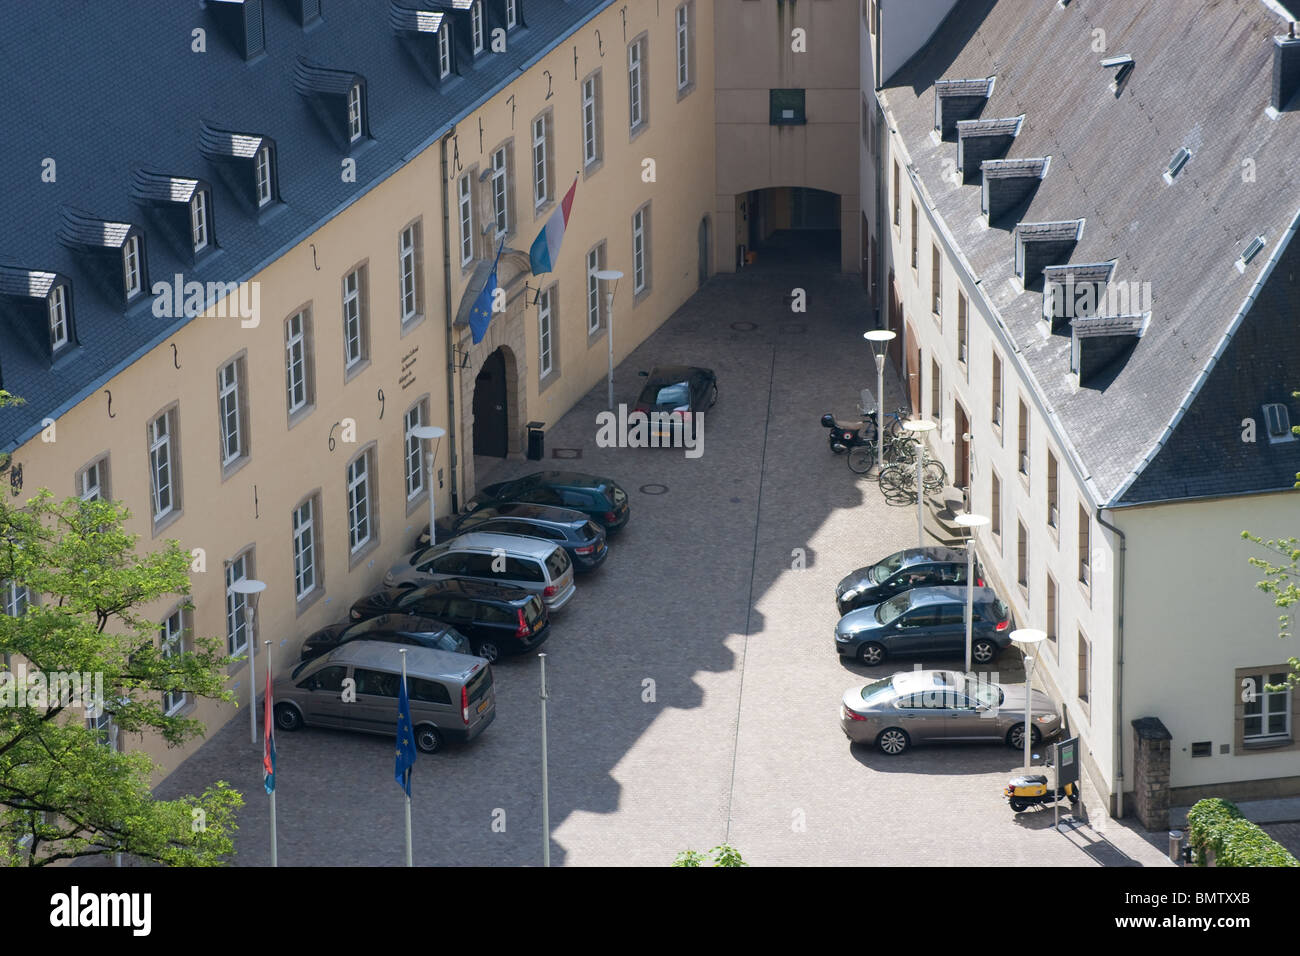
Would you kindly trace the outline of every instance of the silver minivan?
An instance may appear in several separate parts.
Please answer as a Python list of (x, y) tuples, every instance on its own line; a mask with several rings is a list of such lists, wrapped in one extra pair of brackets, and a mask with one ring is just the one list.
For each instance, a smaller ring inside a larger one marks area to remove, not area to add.
[(457, 578), (478, 580), (494, 584), (521, 588), (539, 595), (551, 612), (564, 606), (575, 593), (574, 576), (570, 558), (564, 548), (553, 542), (520, 535), (472, 532), (412, 553), (388, 571), (384, 579), (384, 587), (419, 586), (443, 579)]
[(448, 740), (466, 743), (479, 735), (495, 718), (495, 692), (491, 665), (482, 658), (416, 646), (408, 647), (383, 642), (357, 641), (343, 644), (320, 657), (301, 663), (274, 683), (274, 719), (278, 730), (295, 731), (304, 726), (337, 728), (391, 736), (396, 733), (402, 664), (401, 651), (406, 650), (407, 686), (416, 745), (421, 752), (434, 753)]

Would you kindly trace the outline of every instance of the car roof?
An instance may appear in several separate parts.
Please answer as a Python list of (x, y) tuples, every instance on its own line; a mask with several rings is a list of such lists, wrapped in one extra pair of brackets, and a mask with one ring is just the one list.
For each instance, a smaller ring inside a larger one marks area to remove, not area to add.
[(423, 596), (456, 593), (473, 600), (497, 601), (511, 603), (530, 598), (533, 594), (525, 589), (473, 579), (451, 578), (434, 581), (415, 588), (398, 586), (384, 590), (398, 593), (394, 595), (395, 599), (405, 593), (414, 593)]
[(907, 567), (922, 563), (939, 562), (956, 562), (965, 563), (967, 557), (963, 551), (941, 546), (929, 546), (929, 547), (906, 549), (901, 552), (903, 556), (902, 566)]
[(556, 543), (528, 536), (488, 532), (469, 532), (439, 544), (434, 548), (440, 553), (453, 550), (492, 550), (498, 548), (504, 549), (508, 553), (530, 557), (542, 560), (558, 547)]
[(402, 668), (402, 650), (406, 651), (407, 675), (423, 678), (463, 678), (477, 666), (487, 662), (482, 659), (452, 652), (418, 646), (393, 644), (380, 641), (353, 641), (340, 645), (317, 660), (334, 664), (381, 668), (396, 671)]
[(541, 484), (547, 484), (557, 486), (586, 487), (592, 487), (611, 483), (610, 479), (583, 473), (552, 470), (535, 472), (512, 480), (501, 482), (497, 487), (512, 485), (531, 486)]
[(687, 380), (696, 373), (710, 371), (700, 367), (677, 365), (669, 365), (665, 366), (654, 366), (648, 374), (648, 384), (655, 384), (674, 383)]
[[(907, 592), (911, 597), (909, 603), (910, 607), (958, 602), (965, 603), (968, 588), (964, 585), (944, 585), (914, 588)], [(974, 603), (989, 603), (997, 597), (991, 589), (986, 586), (975, 588)]]
[[(536, 503), (504, 501), (498, 504), (491, 505), (464, 517), (479, 520), (491, 520), (498, 517), (504, 520), (521, 519), (530, 519), (565, 524), (589, 521), (588, 517), (583, 513), (572, 509)], [(502, 509), (509, 509), (507, 513)]]
[(893, 688), (898, 694), (907, 694), (925, 690), (940, 688), (955, 688), (960, 686), (952, 672), (932, 670), (922, 670), (920, 671), (900, 672), (893, 675), (891, 680)]

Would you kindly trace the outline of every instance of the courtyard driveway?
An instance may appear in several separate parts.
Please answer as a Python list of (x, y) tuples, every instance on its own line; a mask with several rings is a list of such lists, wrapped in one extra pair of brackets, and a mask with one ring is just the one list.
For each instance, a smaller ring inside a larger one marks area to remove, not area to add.
[[(616, 399), (632, 404), (640, 385), (636, 372), (656, 364), (701, 364), (717, 370), (721, 399), (706, 419), (703, 457), (689, 460), (680, 450), (596, 448), (596, 416), (606, 401), (603, 381), (547, 433), (547, 466), (613, 476), (629, 493), (633, 515), (602, 570), (579, 581), (579, 596), (557, 616), (548, 645), (551, 862), (580, 865), (667, 865), (680, 850), (732, 842), (754, 865), (1167, 865), (1156, 839), (1114, 823), (1054, 832), (1050, 811), (1013, 816), (999, 794), (1019, 755), (999, 746), (937, 747), (894, 758), (849, 749), (836, 720), (841, 691), (868, 678), (869, 669), (841, 663), (833, 649), (833, 585), (845, 572), (916, 541), (914, 510), (887, 506), (875, 488), (830, 454), (818, 419), (826, 410), (848, 416), (860, 389), (875, 378), (860, 332), (870, 324), (860, 282), (809, 259), (770, 256), (742, 274), (714, 277), (616, 370)], [(535, 865), (542, 862), (539, 665), (532, 657), (503, 662), (497, 669), (498, 718), (475, 744), (418, 760), (413, 773), (415, 862), (422, 865)], [(286, 865), (401, 865), (402, 792), (393, 779), (393, 744), (386, 738), (307, 730), (278, 736), (279, 860)], [(269, 860), (267, 806), (260, 779), (260, 748), (250, 745), (245, 720), (236, 718), (162, 783), (159, 795), (173, 796), (224, 778), (245, 792), (235, 864), (264, 866)], [(508, 460), (479, 475), (483, 483), (533, 471), (537, 463)], [(1014, 652), (997, 662), (1003, 681), (1023, 680)], [(786, 296), (797, 286), (807, 292), (807, 312), (793, 314)], [(885, 407), (902, 404), (896, 381)]]

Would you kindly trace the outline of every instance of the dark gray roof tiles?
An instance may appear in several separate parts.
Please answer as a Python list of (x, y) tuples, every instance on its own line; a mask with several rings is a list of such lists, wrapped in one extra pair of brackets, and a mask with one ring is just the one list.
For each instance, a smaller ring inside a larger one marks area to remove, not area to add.
[(1029, 176), (1036, 176), (1040, 178), (1046, 173), (1049, 162), (1047, 157), (1023, 159), (989, 159), (981, 162), (981, 173), (986, 179), (1007, 178), (1017, 178)]
[(1015, 231), (1018, 238), (1027, 241), (1077, 242), (1083, 235), (1084, 219), (1076, 219), (1053, 222), (1021, 222), (1017, 224)]
[(235, 158), (242, 159), (253, 159), (267, 137), (258, 134), (240, 133), (223, 129), (205, 123), (200, 126), (199, 150), (206, 158), (219, 160)]
[(60, 241), (74, 248), (101, 250), (120, 250), (135, 227), (130, 223), (106, 221), (77, 210), (66, 208), (62, 212), (62, 220), (58, 233)]

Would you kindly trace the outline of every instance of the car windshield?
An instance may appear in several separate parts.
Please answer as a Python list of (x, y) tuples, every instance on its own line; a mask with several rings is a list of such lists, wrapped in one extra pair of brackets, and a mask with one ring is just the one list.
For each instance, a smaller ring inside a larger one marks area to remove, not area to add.
[(906, 591), (877, 606), (876, 619), (882, 624), (888, 624), (908, 609), (912, 595), (911, 591)]
[(669, 385), (658, 387), (655, 402), (656, 406), (662, 408), (676, 408), (685, 406), (689, 404), (689, 388), (687, 382), (680, 382)]
[(876, 584), (882, 583), (890, 576), (902, 566), (903, 558), (903, 552), (892, 555), (874, 566), (872, 570), (872, 576)]
[(1004, 698), (1004, 694), (1000, 686), (991, 682), (971, 677), (967, 677), (964, 689), (965, 694), (973, 700), (991, 707), (997, 707), (1001, 705)]
[(871, 703), (892, 693), (892, 678), (886, 678), (864, 686), (861, 690), (861, 696), (864, 702)]
[(308, 660), (300, 663), (293, 669), (290, 675), (290, 679), (296, 679), (303, 670), (311, 664), (315, 662), (314, 660)]

